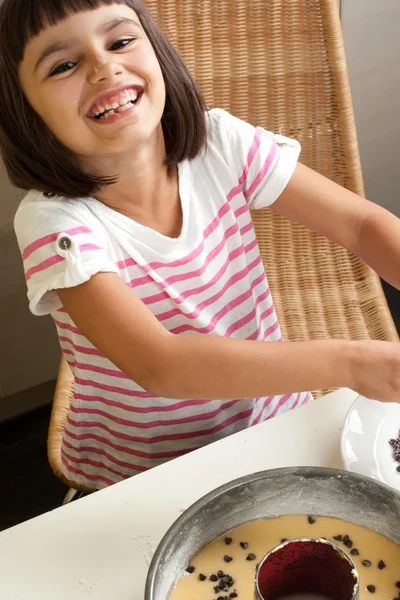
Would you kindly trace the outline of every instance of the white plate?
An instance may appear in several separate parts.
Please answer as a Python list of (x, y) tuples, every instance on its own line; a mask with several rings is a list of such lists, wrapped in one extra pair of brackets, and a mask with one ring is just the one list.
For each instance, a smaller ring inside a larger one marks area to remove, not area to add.
[(394, 460), (392, 449), (389, 443), (389, 439), (398, 438), (400, 427), (400, 404), (394, 403), (387, 403), (370, 400), (362, 396), (358, 396), (347, 414), (341, 440), (341, 452), (344, 466), (347, 470), (368, 476), (384, 483), (400, 491), (400, 473), (395, 470), (399, 464)]

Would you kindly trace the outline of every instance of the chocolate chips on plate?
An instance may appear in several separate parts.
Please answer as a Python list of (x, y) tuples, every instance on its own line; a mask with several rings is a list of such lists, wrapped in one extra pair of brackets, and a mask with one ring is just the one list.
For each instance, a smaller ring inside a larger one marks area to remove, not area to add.
[(391, 439), (390, 438), (389, 443), (392, 447), (393, 455), (394, 460), (398, 463), (399, 463), (396, 469), (399, 473), (400, 471), (400, 430), (398, 438)]

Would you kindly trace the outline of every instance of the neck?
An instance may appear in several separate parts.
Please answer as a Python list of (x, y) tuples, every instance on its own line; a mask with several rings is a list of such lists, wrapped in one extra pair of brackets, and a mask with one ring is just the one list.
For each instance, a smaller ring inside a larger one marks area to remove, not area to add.
[(136, 154), (128, 153), (98, 157), (90, 164), (86, 161), (85, 167), (90, 171), (96, 164), (96, 172), (109, 176), (118, 174), (118, 179), (116, 183), (105, 187), (93, 196), (114, 210), (123, 214), (142, 224), (150, 227), (168, 236), (175, 237), (180, 234), (181, 220), (181, 208), (179, 195), (178, 176), (177, 166), (168, 166), (164, 165), (165, 155), (165, 147), (163, 138), (161, 143), (155, 144), (154, 147), (147, 146)]
[(97, 156), (91, 161), (85, 160), (85, 167), (89, 172), (94, 170), (104, 176), (117, 176), (117, 182), (104, 188), (95, 194), (95, 198), (114, 209), (123, 212), (127, 207), (131, 210), (147, 208), (151, 209), (152, 205), (156, 204), (161, 190), (164, 188), (171, 176), (170, 169), (164, 165), (165, 155), (165, 146), (162, 133), (154, 138), (152, 143), (140, 148), (138, 152), (130, 151), (116, 154)]

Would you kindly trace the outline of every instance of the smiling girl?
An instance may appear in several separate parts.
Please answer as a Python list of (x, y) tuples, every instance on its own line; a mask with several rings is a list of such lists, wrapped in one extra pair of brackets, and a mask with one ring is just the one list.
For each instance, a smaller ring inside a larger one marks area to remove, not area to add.
[(139, 0), (4, 0), (0, 8), (0, 147), (11, 182), (29, 191), (17, 211), (15, 228), (24, 264), (31, 311), (37, 315), (51, 314), (56, 325), (61, 348), (74, 373), (75, 389), (62, 439), (63, 472), (72, 483), (101, 488), (310, 401), (309, 389), (348, 386), (381, 400), (397, 400), (400, 389), (400, 353), (397, 343), (335, 340), (295, 343), (283, 342), (255, 235), (249, 210), (273, 205), (275, 211), (322, 233), (358, 254), (392, 284), (400, 286), (400, 224), (393, 215), (335, 184), (297, 162), (300, 151), (298, 142), (246, 123), (217, 108), (209, 110), (183, 62)]

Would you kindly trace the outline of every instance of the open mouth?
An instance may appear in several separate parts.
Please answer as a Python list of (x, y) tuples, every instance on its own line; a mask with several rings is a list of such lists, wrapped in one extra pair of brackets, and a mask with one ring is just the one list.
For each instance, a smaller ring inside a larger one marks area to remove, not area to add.
[(117, 114), (119, 114), (131, 109), (140, 99), (143, 93), (142, 89), (131, 89), (125, 90), (109, 101), (103, 104), (96, 106), (93, 112), (87, 116), (96, 120), (105, 120)]

